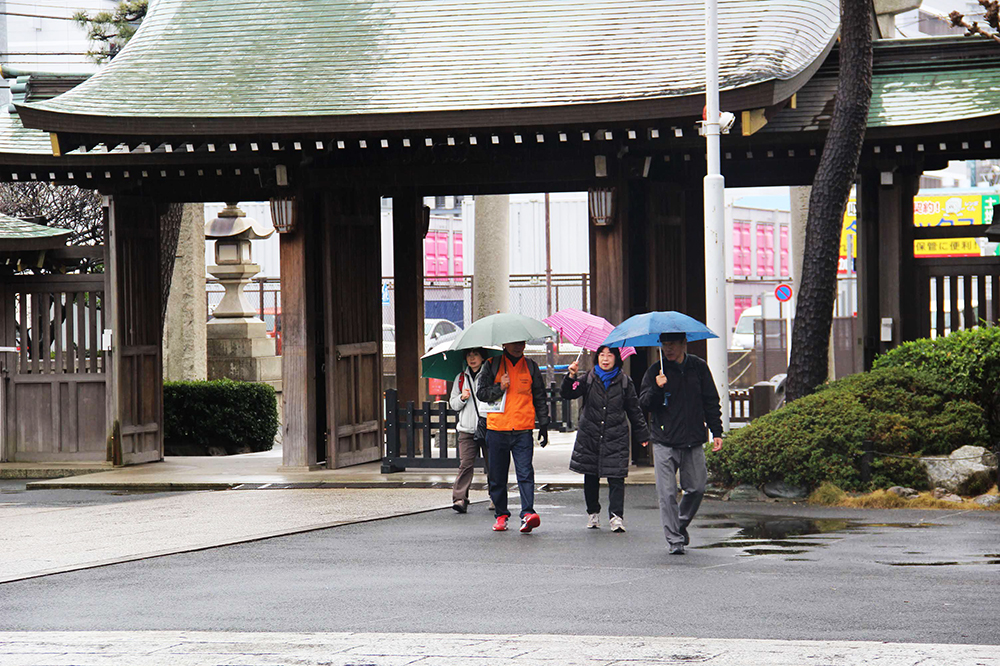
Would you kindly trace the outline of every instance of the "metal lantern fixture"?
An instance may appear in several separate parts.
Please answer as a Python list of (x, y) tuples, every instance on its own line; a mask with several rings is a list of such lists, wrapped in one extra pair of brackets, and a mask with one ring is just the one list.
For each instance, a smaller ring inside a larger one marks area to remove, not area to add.
[(274, 198), (270, 200), (270, 205), (273, 224), (277, 232), (281, 234), (290, 233), (294, 231), (296, 226), (295, 211), (295, 201), (291, 198)]
[(615, 189), (611, 187), (591, 189), (588, 192), (588, 201), (589, 215), (591, 223), (596, 226), (608, 226), (612, 224), (614, 219)]

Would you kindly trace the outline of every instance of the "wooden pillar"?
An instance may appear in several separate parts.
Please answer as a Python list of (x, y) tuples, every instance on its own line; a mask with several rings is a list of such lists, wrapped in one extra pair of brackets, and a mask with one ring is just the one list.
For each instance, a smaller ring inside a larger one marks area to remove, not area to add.
[(914, 271), (914, 238), (913, 201), (919, 188), (920, 172), (909, 169), (901, 170), (891, 173), (891, 185), (884, 174), (881, 179), (879, 230), (881, 257), (879, 265), (882, 272), (880, 292), (883, 316), (893, 317), (893, 340), (883, 346), (883, 352), (896, 346), (901, 342), (913, 340), (919, 336), (916, 278)]
[(111, 346), (105, 353), (108, 460), (119, 466), (155, 461), (163, 459), (162, 350), (159, 217), (155, 200), (135, 196), (115, 196), (110, 198), (107, 213), (107, 242), (106, 289), (102, 312), (104, 329), (111, 332)]
[(880, 251), (879, 218), (879, 173), (873, 169), (860, 172), (856, 189), (857, 197), (856, 238), (857, 236), (858, 316), (859, 343), (856, 348), (861, 357), (858, 365), (865, 370), (870, 370), (879, 349), (880, 303), (879, 297), (880, 287), (880, 271), (879, 267)]
[(427, 398), (426, 384), (420, 380), (419, 358), (424, 352), (424, 307), (423, 240), (427, 231), (428, 213), (423, 206), (422, 200), (414, 190), (397, 193), (393, 198), (393, 241), (396, 377), (396, 384), (400, 402), (413, 401), (418, 403)]
[(325, 354), (323, 392), (325, 396), (326, 461), (328, 468), (338, 468), (381, 459), (383, 412), (382, 377), (381, 251), (380, 200), (377, 193), (360, 190), (329, 190), (323, 193), (322, 244), (323, 291), (322, 310), (325, 323)]
[(318, 212), (314, 203), (301, 194), (295, 200), (295, 229), (280, 235), (282, 329), (283, 416), (282, 467), (292, 469), (315, 469), (317, 465), (317, 420), (316, 293), (317, 286), (316, 253), (319, 237)]
[(603, 317), (616, 326), (631, 314), (628, 289), (630, 269), (629, 262), (630, 194), (627, 182), (621, 181), (615, 185), (614, 218), (610, 225), (596, 226), (589, 222), (591, 293), (591, 313)]
[[(913, 257), (913, 200), (920, 183), (920, 170), (901, 169), (896, 171), (865, 171), (862, 178), (859, 224), (859, 251), (863, 252), (864, 259), (860, 271), (859, 296), (866, 316), (862, 324), (865, 339), (864, 368), (869, 370), (874, 357), (908, 340), (915, 340), (920, 334), (918, 295)], [(883, 340), (882, 319), (892, 319), (891, 340)]]
[[(859, 296), (859, 314), (863, 345), (863, 368), (870, 369), (875, 357), (905, 341), (916, 339), (920, 334), (920, 311), (913, 253), (914, 236), (913, 215), (913, 200), (918, 190), (920, 170), (901, 169), (894, 171), (864, 170), (860, 179), (858, 208)], [(891, 340), (882, 340), (882, 319), (891, 319)]]

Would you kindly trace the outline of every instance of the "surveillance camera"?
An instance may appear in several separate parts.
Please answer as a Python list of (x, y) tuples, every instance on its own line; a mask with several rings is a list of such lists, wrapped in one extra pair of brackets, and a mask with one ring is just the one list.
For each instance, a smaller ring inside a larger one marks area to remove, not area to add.
[(729, 133), (735, 122), (735, 115), (730, 112), (720, 112), (720, 131), (725, 134)]

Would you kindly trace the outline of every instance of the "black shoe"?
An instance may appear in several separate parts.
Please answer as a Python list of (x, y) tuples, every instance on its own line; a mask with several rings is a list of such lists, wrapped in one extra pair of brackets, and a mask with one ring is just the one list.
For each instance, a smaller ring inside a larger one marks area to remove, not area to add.
[(670, 555), (681, 555), (685, 554), (685, 550), (683, 545), (680, 544), (670, 545), (669, 552)]
[(690, 543), (690, 538), (686, 527), (682, 527), (680, 532), (683, 537), (683, 545), (686, 546)]
[(453, 503), (452, 508), (457, 512), (463, 514), (467, 513), (468, 504), (468, 500), (458, 500)]

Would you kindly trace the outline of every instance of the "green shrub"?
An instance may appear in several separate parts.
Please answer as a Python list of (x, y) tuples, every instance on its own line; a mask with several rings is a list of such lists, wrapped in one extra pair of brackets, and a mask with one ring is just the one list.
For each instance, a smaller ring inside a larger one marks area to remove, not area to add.
[(876, 359), (874, 368), (903, 367), (922, 371), (931, 375), (944, 388), (963, 398), (971, 401), (983, 408), (991, 437), (994, 442), (1000, 441), (1000, 327), (983, 325), (976, 329), (955, 331), (948, 335), (934, 339), (922, 339), (902, 344)]
[(216, 381), (168, 382), (164, 384), (164, 398), (165, 444), (170, 445), (193, 445), (207, 448), (211, 446), (223, 447), (231, 454), (247, 448), (253, 451), (271, 450), (278, 427), (276, 395), (272, 386), (266, 384), (225, 380)]
[[(948, 453), (965, 444), (986, 445), (988, 437), (981, 407), (957, 397), (928, 374), (907, 368), (885, 368), (840, 379), (730, 434), (721, 452), (708, 454), (709, 468), (723, 484), (749, 483), (758, 486), (778, 480), (815, 489), (826, 481), (850, 492), (897, 485), (921, 488), (927, 487), (926, 474), (914, 456)], [(859, 466), (865, 440), (871, 440), (876, 454), (872, 462), (870, 483), (862, 483)]]

